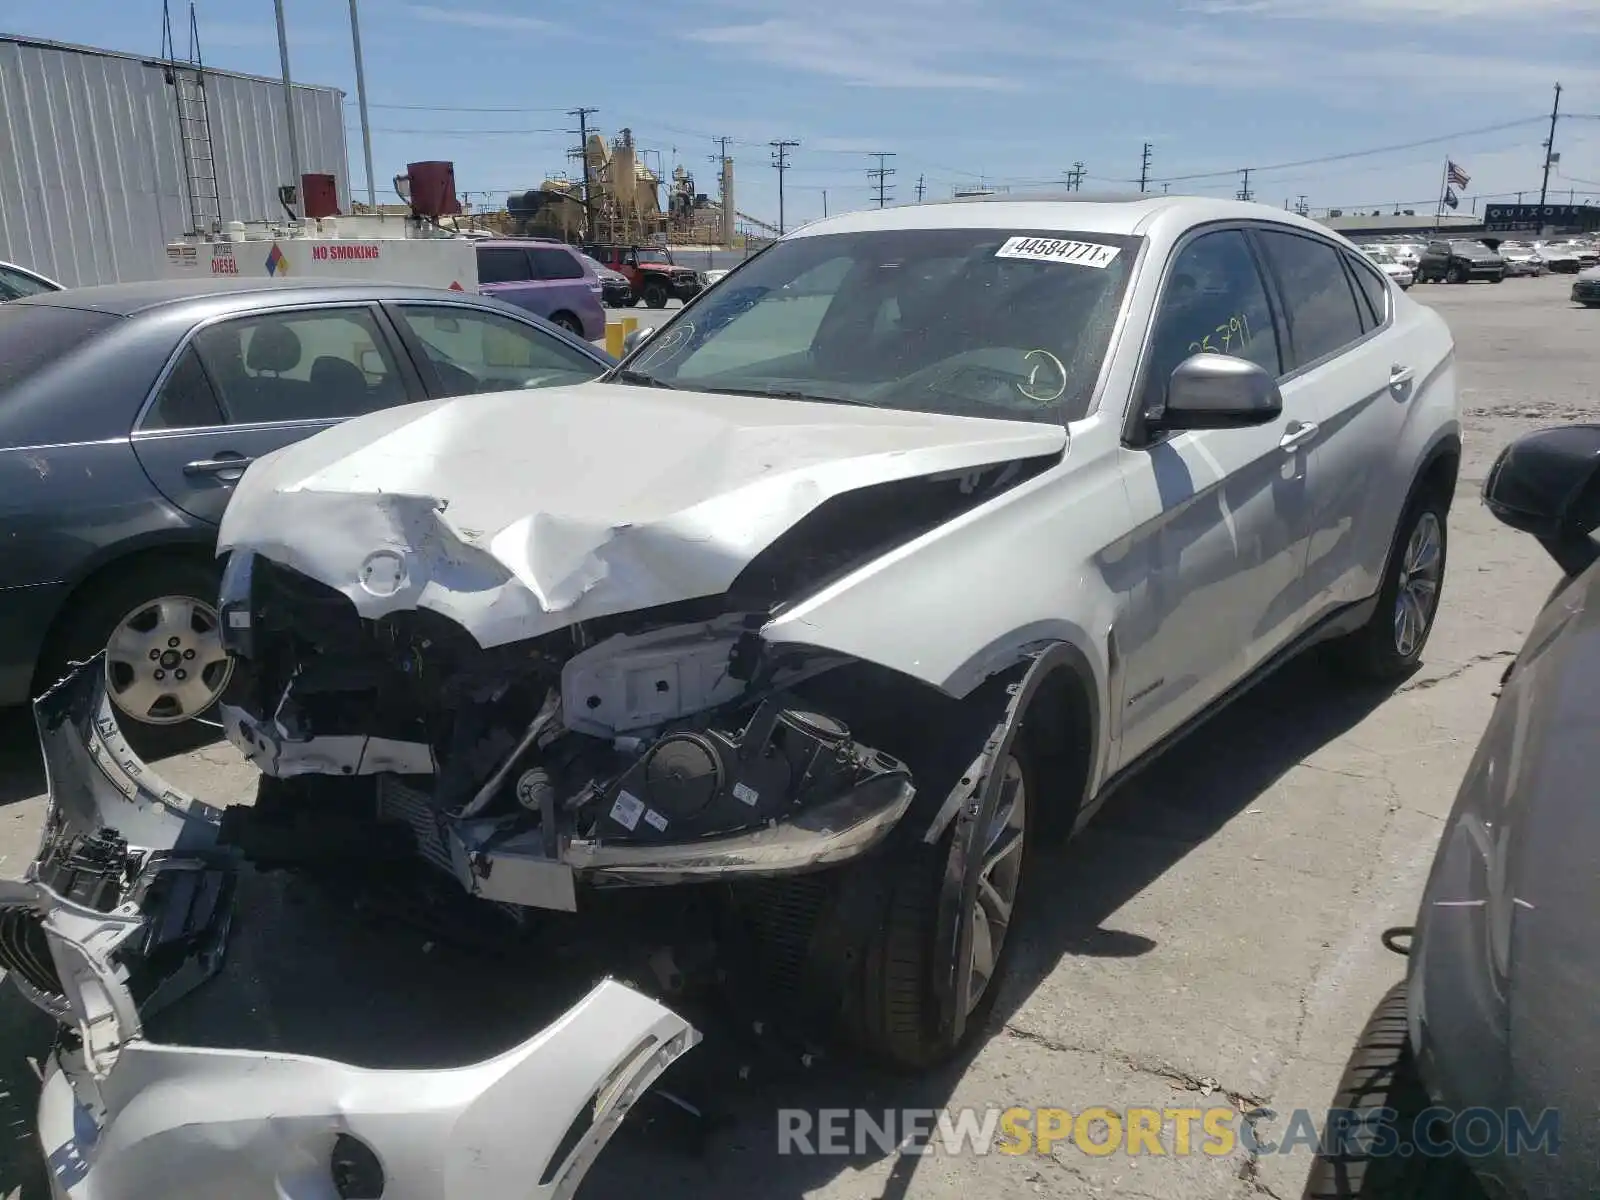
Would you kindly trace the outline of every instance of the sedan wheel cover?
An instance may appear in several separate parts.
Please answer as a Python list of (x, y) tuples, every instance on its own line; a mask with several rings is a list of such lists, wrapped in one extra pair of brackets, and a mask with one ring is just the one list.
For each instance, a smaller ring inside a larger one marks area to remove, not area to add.
[(1394, 645), (1400, 658), (1409, 658), (1419, 649), (1431, 625), (1436, 609), (1443, 563), (1442, 529), (1437, 515), (1430, 510), (1422, 514), (1408, 540), (1402, 560), (1394, 617)]
[(982, 999), (992, 983), (1009, 929), (1021, 879), (1023, 851), (1025, 845), (1027, 804), (1026, 781), (1019, 760), (1013, 756), (1007, 758), (1001, 782), (1001, 794), (992, 819), (981, 835), (982, 855), (976, 896), (968, 919), (972, 922), (971, 949), (966, 969), (965, 1012), (970, 1015)]
[(117, 625), (107, 645), (105, 666), (108, 695), (121, 712), (141, 723), (171, 726), (192, 718), (211, 705), (231, 677), (232, 663), (221, 644), (219, 616), (212, 607), (192, 597), (165, 596), (146, 602), (127, 614)]

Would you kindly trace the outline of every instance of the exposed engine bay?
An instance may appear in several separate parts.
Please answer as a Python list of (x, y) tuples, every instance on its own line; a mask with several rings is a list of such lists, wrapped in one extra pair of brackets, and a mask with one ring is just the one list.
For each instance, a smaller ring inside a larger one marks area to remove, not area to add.
[(844, 656), (763, 642), (759, 631), (792, 594), (815, 588), (1035, 472), (1043, 463), (1011, 464), (939, 478), (922, 477), (846, 493), (819, 507), (748, 565), (727, 594), (607, 616), (487, 650), (451, 619), (421, 607), (365, 619), (346, 594), (247, 548), (232, 551), (220, 609), (235, 669), (220, 709), (227, 736), (265, 775), (257, 804), (228, 810), (222, 835), (260, 864), (418, 857), (455, 877), (471, 895), (512, 905), (573, 911), (577, 884), (645, 884), (798, 874), (855, 858), (883, 840), (910, 806), (916, 790), (909, 764), (855, 728), (873, 709), (837, 681), (861, 665)]

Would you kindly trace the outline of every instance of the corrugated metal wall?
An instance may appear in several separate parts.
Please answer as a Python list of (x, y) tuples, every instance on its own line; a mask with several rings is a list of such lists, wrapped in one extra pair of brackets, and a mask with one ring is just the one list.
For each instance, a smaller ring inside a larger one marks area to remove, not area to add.
[[(153, 278), (162, 274), (166, 242), (188, 230), (190, 224), (174, 94), (159, 63), (128, 56), (16, 39), (0, 39), (0, 259), (35, 269), (70, 286)], [(223, 221), (282, 216), (276, 188), (292, 180), (280, 82), (207, 70), (209, 114)], [(342, 91), (296, 85), (294, 91), (302, 170), (336, 175), (341, 208), (348, 210), (349, 194)]]

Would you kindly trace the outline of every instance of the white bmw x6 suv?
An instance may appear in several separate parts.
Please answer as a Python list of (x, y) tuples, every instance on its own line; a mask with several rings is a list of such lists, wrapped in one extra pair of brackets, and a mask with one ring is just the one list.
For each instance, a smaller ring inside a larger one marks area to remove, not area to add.
[[(760, 924), (852, 1037), (882, 1058), (917, 1067), (948, 1057), (982, 1026), (1015, 941), (1015, 904), (1037, 838), (1079, 828), (1118, 780), (1289, 656), (1328, 640), (1356, 673), (1395, 679), (1419, 661), (1438, 606), (1460, 448), (1453, 341), (1441, 318), (1402, 295), (1354, 245), (1309, 220), (1256, 204), (1167, 196), (1097, 200), (1073, 197), (906, 206), (829, 218), (784, 237), (635, 344), (618, 368), (596, 383), (426, 402), (363, 416), (257, 461), (238, 484), (220, 531), (228, 561), (220, 610), (235, 669), (222, 708), (229, 736), (265, 774), (257, 805), (220, 811), (161, 784), (119, 744), (91, 668), (43, 699), (43, 722), (143, 781), (82, 803), (89, 755), (47, 738), (57, 805), (45, 858), (95, 837), (119, 911), (167, 930), (203, 919), (165, 911), (174, 889), (140, 885), (198, 855), (353, 867), (360, 856), (398, 853), (505, 911), (580, 910), (598, 888), (668, 889), (701, 882), (746, 916), (779, 902), (787, 919)], [(188, 817), (184, 843), (119, 811), (148, 792)], [(463, 361), (493, 350), (457, 336), (428, 352)], [(37, 864), (33, 888), (47, 925), (61, 902)]]

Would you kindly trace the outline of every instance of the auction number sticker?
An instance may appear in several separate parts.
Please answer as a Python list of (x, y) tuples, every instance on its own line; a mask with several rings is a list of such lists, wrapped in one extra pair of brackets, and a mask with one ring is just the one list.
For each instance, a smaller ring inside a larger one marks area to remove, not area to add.
[(996, 253), (995, 257), (1061, 263), (1104, 269), (1120, 254), (1120, 247), (1069, 240), (1034, 237), (1014, 237), (1007, 240)]

